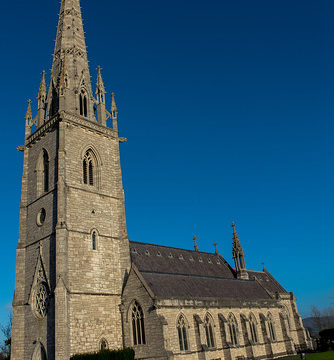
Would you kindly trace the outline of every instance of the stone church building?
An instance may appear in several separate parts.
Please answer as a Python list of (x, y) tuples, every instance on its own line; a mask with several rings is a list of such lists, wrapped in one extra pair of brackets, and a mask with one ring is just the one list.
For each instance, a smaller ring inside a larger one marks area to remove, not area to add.
[(106, 108), (106, 92), (99, 68), (94, 92), (91, 83), (79, 0), (62, 0), (50, 80), (47, 88), (44, 72), (39, 86), (37, 115), (33, 117), (30, 101), (26, 115), (24, 145), (18, 148), (24, 155), (19, 236), (17, 252), (15, 293), (13, 303), (12, 360), (68, 360), (72, 354), (95, 351), (106, 348), (114, 349), (129, 346), (135, 349), (137, 359), (221, 360), (272, 359), (295, 353), (297, 349), (307, 347), (309, 342), (300, 318), (293, 293), (286, 291), (265, 268), (261, 271), (247, 270), (244, 253), (233, 223), (233, 247), (234, 267), (227, 263), (217, 249), (212, 253), (201, 252), (195, 242), (194, 251), (130, 241), (127, 234), (119, 146), (125, 139), (118, 135), (116, 102), (113, 94), (111, 109)]

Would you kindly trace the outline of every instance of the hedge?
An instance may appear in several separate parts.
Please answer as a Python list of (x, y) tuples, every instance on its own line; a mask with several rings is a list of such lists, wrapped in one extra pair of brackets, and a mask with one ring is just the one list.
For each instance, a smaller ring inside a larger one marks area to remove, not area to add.
[(134, 350), (130, 348), (126, 348), (122, 350), (104, 350), (99, 352), (82, 354), (73, 355), (70, 359), (71, 360), (134, 360), (135, 354)]

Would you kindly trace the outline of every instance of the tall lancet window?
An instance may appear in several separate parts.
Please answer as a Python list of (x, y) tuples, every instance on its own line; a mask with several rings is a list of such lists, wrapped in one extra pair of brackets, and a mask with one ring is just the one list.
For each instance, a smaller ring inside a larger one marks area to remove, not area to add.
[(49, 157), (47, 152), (45, 151), (47, 150), (43, 150), (43, 169), (44, 167), (43, 176), (43, 180), (44, 192), (47, 192), (49, 189)]
[(276, 341), (276, 335), (273, 319), (271, 314), (269, 312), (268, 317), (268, 326), (271, 340), (274, 341)]
[(80, 115), (87, 117), (88, 113), (87, 97), (85, 91), (83, 90), (81, 90), (79, 97)]
[(251, 339), (253, 343), (257, 343), (258, 342), (257, 329), (257, 322), (255, 316), (252, 314), (251, 314), (249, 322), (250, 328), (250, 333)]
[(210, 315), (208, 313), (205, 318), (204, 324), (206, 336), (207, 344), (208, 348), (212, 348), (215, 347), (215, 344), (213, 332), (213, 321)]
[(96, 185), (96, 161), (94, 156), (91, 150), (87, 150), (83, 159), (83, 183), (92, 186)]
[(179, 346), (181, 351), (185, 351), (189, 350), (188, 344), (187, 333), (187, 325), (185, 319), (183, 315), (180, 315), (178, 319), (177, 326), (179, 342)]
[(146, 344), (145, 334), (144, 319), (143, 311), (141, 307), (136, 300), (132, 308), (132, 328), (133, 340), (133, 344), (136, 345)]
[(37, 196), (41, 196), (44, 193), (49, 191), (49, 157), (47, 151), (43, 149), (38, 159), (38, 160), (36, 168), (37, 179), (36, 177), (37, 187)]
[(237, 345), (238, 343), (238, 337), (237, 322), (234, 316), (231, 314), (229, 317), (228, 323), (229, 331), (230, 338), (232, 346), (233, 345)]

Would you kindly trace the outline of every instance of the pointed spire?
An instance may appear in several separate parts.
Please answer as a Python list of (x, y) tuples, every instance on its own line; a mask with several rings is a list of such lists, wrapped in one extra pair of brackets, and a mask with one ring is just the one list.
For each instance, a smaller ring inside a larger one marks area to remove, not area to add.
[(26, 122), (25, 127), (25, 138), (26, 138), (31, 134), (32, 116), (31, 101), (29, 98), (28, 103), (28, 105), (25, 118)]
[[(60, 87), (65, 84), (66, 90), (66, 102), (64, 102), (65, 111), (85, 116), (90, 120), (95, 120), (93, 109), (93, 98), (85, 40), (80, 4), (80, 0), (62, 0), (57, 31), (51, 74), (51, 79), (50, 83), (55, 85), (50, 86), (48, 100), (48, 112), (52, 117), (59, 108)], [(80, 94), (86, 98), (87, 114), (80, 113)], [(66, 72), (64, 72), (64, 68), (65, 54), (66, 56)], [(64, 77), (66, 73), (67, 78)]]
[(233, 234), (233, 245), (232, 254), (235, 262), (235, 266), (237, 273), (238, 278), (244, 279), (248, 279), (249, 278), (248, 274), (246, 270), (245, 261), (245, 257), (244, 252), (242, 247), (237, 233), (235, 227), (236, 227), (234, 222), (232, 222)]
[(28, 100), (28, 105), (25, 118), (27, 122), (30, 126), (30, 122), (32, 119), (32, 114), (31, 103), (31, 99)]
[(118, 112), (115, 99), (115, 95), (116, 94), (112, 93), (112, 99), (111, 112), (111, 116), (113, 124), (113, 129), (116, 131), (118, 131), (118, 123), (117, 125), (118, 117)]
[(197, 253), (199, 250), (197, 243), (197, 239), (195, 235), (194, 235), (193, 239), (194, 243), (194, 249)]
[(102, 67), (98, 66), (98, 72), (96, 88), (96, 93), (98, 102), (105, 102), (105, 96), (106, 92), (105, 90), (103, 81), (101, 72), (101, 68)]
[(47, 93), (46, 90), (45, 72), (43, 69), (42, 76), (42, 77), (40, 85), (37, 99), (39, 100), (39, 107), (40, 105), (40, 101), (41, 101), (45, 102)]
[(218, 246), (218, 243), (216, 242), (214, 242), (215, 252), (215, 254), (219, 254), (217, 246)]
[(37, 123), (37, 127), (40, 127), (44, 122), (45, 116), (47, 92), (46, 91), (45, 71), (43, 69), (42, 76), (37, 99), (38, 101), (38, 106)]
[(112, 102), (111, 109), (112, 117), (113, 121), (114, 119), (118, 120), (117, 119), (118, 112), (115, 99), (115, 95), (113, 91), (112, 96)]
[(243, 250), (241, 245), (240, 242), (238, 235), (235, 228), (236, 226), (234, 222), (232, 222), (233, 234), (233, 254), (243, 254)]

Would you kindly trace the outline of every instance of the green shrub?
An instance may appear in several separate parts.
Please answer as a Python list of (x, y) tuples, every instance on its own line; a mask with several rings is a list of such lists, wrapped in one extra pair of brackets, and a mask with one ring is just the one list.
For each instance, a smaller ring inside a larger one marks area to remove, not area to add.
[(73, 355), (70, 359), (71, 360), (134, 360), (135, 354), (134, 350), (130, 348), (126, 348), (122, 350), (104, 350), (99, 352), (82, 354)]

